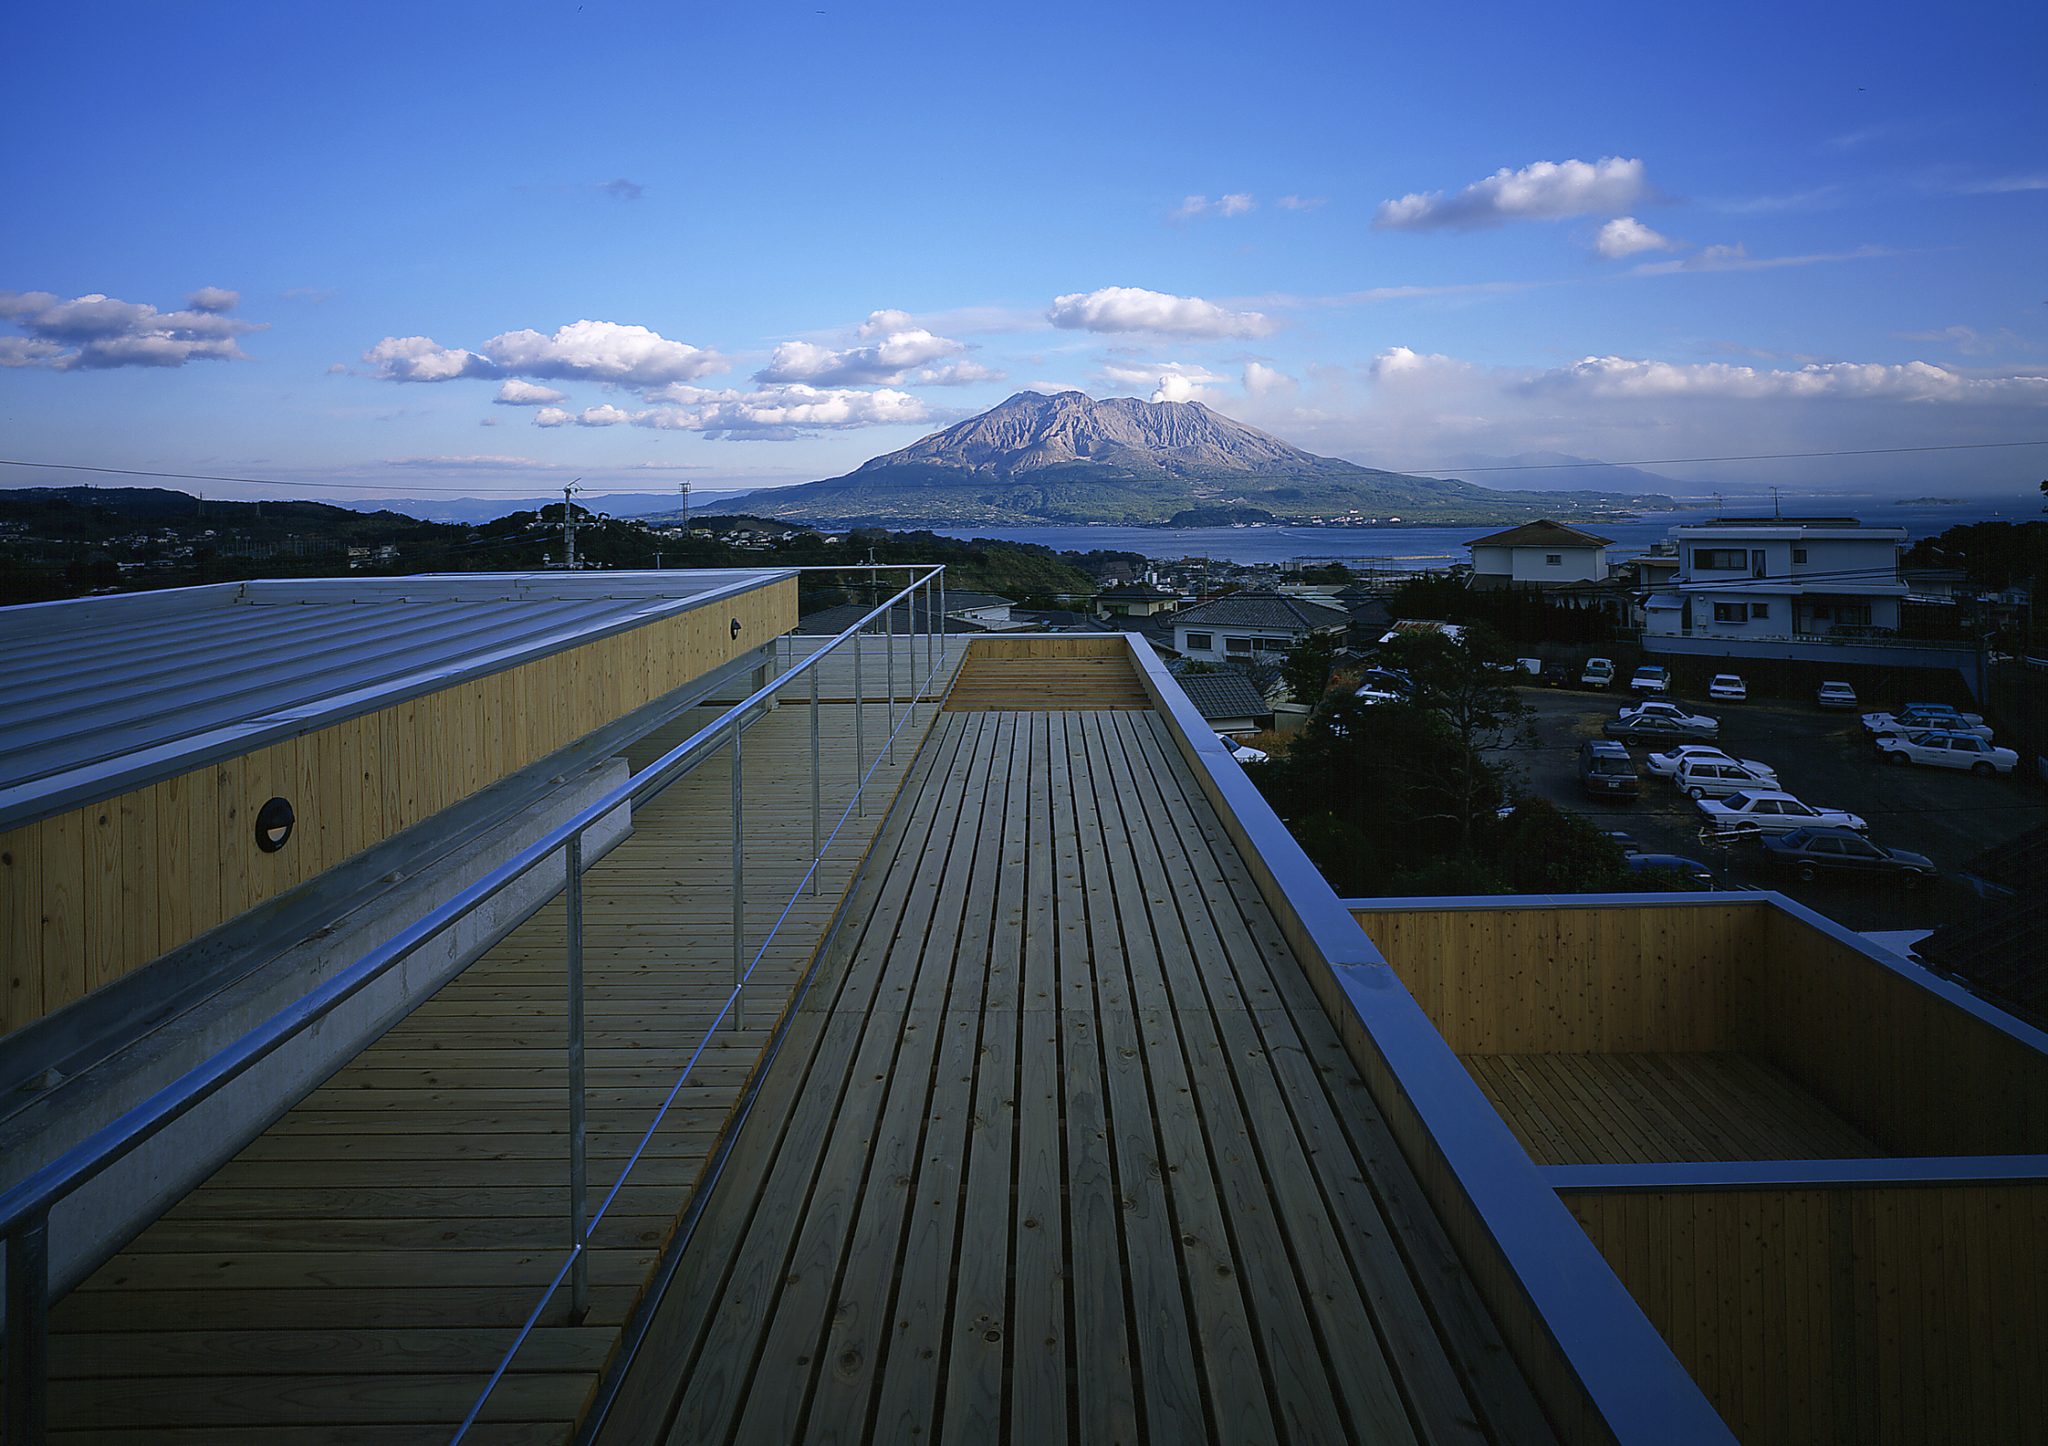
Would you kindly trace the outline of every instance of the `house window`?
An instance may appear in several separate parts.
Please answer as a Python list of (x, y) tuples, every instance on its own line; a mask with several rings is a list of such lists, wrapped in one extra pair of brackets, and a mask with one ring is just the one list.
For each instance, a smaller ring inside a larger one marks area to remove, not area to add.
[(1871, 622), (1871, 607), (1866, 604), (1838, 604), (1836, 608), (1836, 621), (1843, 626), (1869, 626)]
[(1724, 624), (1743, 623), (1747, 621), (1749, 614), (1747, 605), (1742, 603), (1714, 603), (1713, 608), (1714, 622)]
[(1242, 653), (1249, 654), (1252, 650), (1252, 641), (1246, 638), (1232, 637), (1226, 639), (1226, 651), (1230, 653)]
[(1769, 605), (1765, 603), (1754, 603), (1749, 605), (1749, 617), (1753, 620), (1769, 618)]
[(1560, 566), (1562, 562), (1562, 555), (1553, 553), (1551, 554), (1546, 554), (1545, 560), (1546, 566)]
[(1792, 550), (1792, 562), (1796, 565), (1804, 564), (1808, 561), (1807, 549), (1795, 546)]
[(1694, 552), (1694, 567), (1700, 570), (1725, 570), (1738, 571), (1748, 567), (1748, 556), (1745, 549), (1729, 549), (1697, 548)]
[(1208, 633), (1188, 632), (1185, 636), (1187, 649), (1193, 651), (1209, 651), (1213, 649), (1213, 636)]

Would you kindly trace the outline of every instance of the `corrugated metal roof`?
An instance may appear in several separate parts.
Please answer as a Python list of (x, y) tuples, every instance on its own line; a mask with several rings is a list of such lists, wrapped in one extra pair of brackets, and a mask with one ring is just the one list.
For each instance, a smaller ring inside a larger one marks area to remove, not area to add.
[(369, 711), (708, 603), (786, 575), (773, 569), (692, 571), (432, 575), (402, 578), (265, 581), (93, 598), (0, 609), (0, 827), (11, 826)]

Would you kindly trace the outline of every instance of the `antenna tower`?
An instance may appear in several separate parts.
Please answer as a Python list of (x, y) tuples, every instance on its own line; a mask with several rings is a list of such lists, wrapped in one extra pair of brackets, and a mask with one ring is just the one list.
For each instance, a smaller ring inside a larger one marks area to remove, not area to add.
[(575, 533), (577, 524), (574, 515), (573, 495), (579, 490), (580, 476), (564, 487), (564, 510), (563, 525), (565, 548), (564, 569), (577, 570), (579, 566), (576, 555)]

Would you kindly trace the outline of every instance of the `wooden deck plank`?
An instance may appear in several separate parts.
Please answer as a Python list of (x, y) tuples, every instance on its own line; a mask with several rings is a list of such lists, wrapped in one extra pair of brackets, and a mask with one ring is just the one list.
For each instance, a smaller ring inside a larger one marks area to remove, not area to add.
[(794, 1029), (622, 1391), (633, 1407), (603, 1439), (895, 1441), (1398, 1439), (1540, 1441), (1550, 1435), (1262, 902), (1157, 722), (1110, 709), (948, 713), (954, 765), (921, 773), (885, 840), (872, 911), (835, 943)]
[(1555, 1164), (1876, 1157), (1888, 1153), (1767, 1062), (1730, 1054), (1502, 1054), (1465, 1056), (1468, 1070), (1538, 1164)]

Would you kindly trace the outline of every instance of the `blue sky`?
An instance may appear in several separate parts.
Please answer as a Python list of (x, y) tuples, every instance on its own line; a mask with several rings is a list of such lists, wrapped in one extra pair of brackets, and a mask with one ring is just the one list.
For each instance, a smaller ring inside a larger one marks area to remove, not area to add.
[[(12, 20), (0, 258), (0, 421), (8, 458), (277, 477), (403, 496), (433, 489), (526, 495), (572, 474), (635, 491), (829, 476), (1029, 386), (1203, 402), (1313, 450), (1400, 469), (1556, 451), (1617, 461), (2048, 438), (2048, 108), (2038, 74), (2048, 32), (2040, 5), (1799, 7), (1023, 6), (773, 4), (709, 7), (585, 4), (42, 6)], [(1663, 469), (1713, 484), (2018, 493), (2048, 474), (2048, 447)], [(77, 480), (10, 466), (0, 484)]]

